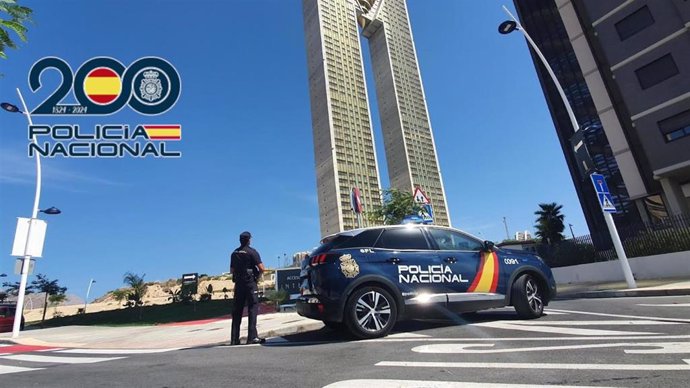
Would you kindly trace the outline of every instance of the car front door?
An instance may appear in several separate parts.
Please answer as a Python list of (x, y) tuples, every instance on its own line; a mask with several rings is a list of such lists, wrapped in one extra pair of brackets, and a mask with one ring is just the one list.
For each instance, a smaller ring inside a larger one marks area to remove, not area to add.
[(450, 229), (437, 228), (429, 227), (428, 231), (437, 249), (437, 254), (444, 267), (444, 281), (447, 281), (448, 295), (448, 301), (450, 305), (457, 304), (469, 311), (476, 309), (483, 308), (486, 301), (489, 308), (493, 301), (502, 301), (504, 297), (496, 293), (500, 270), (495, 254), (491, 252), (487, 253), (481, 251), (483, 245), (481, 241), (463, 233)]
[(374, 249), (376, 255), (382, 262), (382, 269), (393, 283), (398, 285), (400, 292), (407, 303), (416, 303), (411, 299), (420, 298), (426, 303), (446, 302), (445, 291), (440, 283), (435, 281), (442, 268), (436, 252), (432, 250), (426, 237), (421, 227), (396, 227), (385, 229), (376, 243)]

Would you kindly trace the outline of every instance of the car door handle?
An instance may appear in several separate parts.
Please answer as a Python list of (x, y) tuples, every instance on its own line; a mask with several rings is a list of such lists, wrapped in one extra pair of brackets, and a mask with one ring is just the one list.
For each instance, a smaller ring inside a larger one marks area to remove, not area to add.
[(458, 261), (453, 257), (448, 257), (444, 259), (445, 262), (453, 264), (451, 263), (454, 263)]
[(400, 259), (398, 258), (390, 258), (385, 261), (395, 264), (398, 264), (400, 261)]

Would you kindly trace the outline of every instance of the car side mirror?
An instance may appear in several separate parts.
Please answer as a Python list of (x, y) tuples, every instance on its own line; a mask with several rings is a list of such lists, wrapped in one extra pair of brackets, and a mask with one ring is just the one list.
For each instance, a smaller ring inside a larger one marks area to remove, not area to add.
[(486, 240), (483, 243), (482, 251), (486, 252), (490, 252), (494, 251), (494, 242)]

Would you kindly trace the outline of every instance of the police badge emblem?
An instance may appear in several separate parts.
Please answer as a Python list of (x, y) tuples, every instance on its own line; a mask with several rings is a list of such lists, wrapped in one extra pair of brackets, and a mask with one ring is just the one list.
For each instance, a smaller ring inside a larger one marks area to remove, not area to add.
[(354, 260), (350, 254), (346, 254), (339, 257), (340, 263), (340, 269), (343, 274), (346, 278), (354, 278), (359, 274), (360, 270), (359, 266), (355, 260)]
[(159, 78), (159, 71), (149, 70), (143, 73), (144, 78), (141, 81), (139, 89), (141, 98), (150, 102), (153, 102), (161, 98), (162, 94), (162, 84)]

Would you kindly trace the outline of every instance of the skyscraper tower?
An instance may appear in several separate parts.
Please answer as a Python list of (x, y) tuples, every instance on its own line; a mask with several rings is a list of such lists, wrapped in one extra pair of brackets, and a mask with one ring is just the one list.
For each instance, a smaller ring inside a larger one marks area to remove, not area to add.
[(349, 205), (349, 194), (352, 187), (360, 188), (365, 211), (371, 211), (380, 204), (380, 186), (360, 44), (359, 33), (368, 38), (377, 92), (387, 162), (391, 187), (411, 194), (415, 187), (420, 187), (429, 197), (434, 210), (434, 222), (440, 225), (450, 225), (441, 176), (405, 0), (303, 0), (303, 7), (311, 101), (321, 228), (321, 234), (325, 235), (357, 226), (356, 218)]

